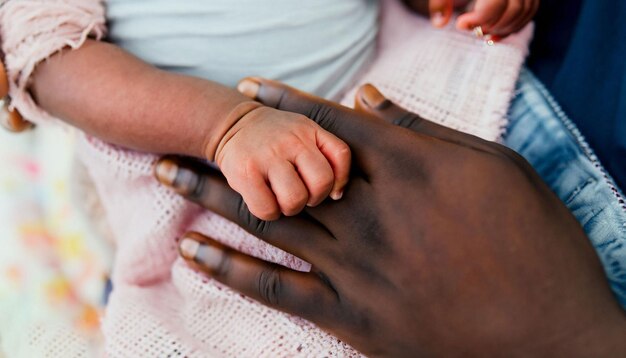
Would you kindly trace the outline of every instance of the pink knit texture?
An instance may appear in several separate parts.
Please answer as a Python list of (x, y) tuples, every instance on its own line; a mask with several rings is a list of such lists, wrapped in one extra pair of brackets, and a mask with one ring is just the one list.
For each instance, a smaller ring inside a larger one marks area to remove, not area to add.
[(105, 24), (104, 5), (102, 0), (8, 0), (0, 2), (0, 32), (2, 40), (2, 50), (5, 55), (5, 62), (10, 86), (11, 108), (18, 108), (25, 119), (37, 123), (52, 119), (46, 112), (38, 108), (27, 90), (29, 80), (37, 64), (57, 52), (67, 47), (74, 49), (79, 48), (89, 36), (100, 40), (105, 34)]
[[(175, 240), (188, 230), (199, 231), (243, 252), (299, 270), (309, 270), (307, 263), (261, 241), (217, 215), (185, 201), (157, 183), (152, 173), (157, 156), (138, 153), (109, 145), (89, 136), (82, 136), (79, 152), (97, 186), (116, 240), (117, 250), (113, 279), (114, 288), (103, 325), (107, 353), (112, 357), (186, 356), (191, 357), (281, 357), (360, 356), (357, 351), (306, 321), (269, 309), (189, 269), (177, 255)], [(427, 20), (410, 14), (394, 0), (386, 0), (384, 6), (378, 59), (358, 81), (376, 84), (387, 96), (411, 110), (439, 123), (493, 140), (499, 137), (518, 74), (526, 54), (532, 28), (528, 28), (497, 46), (487, 46), (469, 34), (460, 33), (450, 27), (443, 30), (433, 30)], [(36, 60), (25, 60), (29, 54), (38, 54), (34, 58), (44, 58), (72, 40), (78, 45), (86, 32), (104, 31), (94, 14), (101, 14), (99, 8), (78, 22), (78, 15), (89, 1), (73, 1), (72, 31), (50, 35), (55, 46), (16, 50), (23, 41), (8, 38), (18, 36), (3, 26), (3, 36), (9, 40), (5, 45), (13, 83), (12, 94), (17, 95), (15, 104), (25, 115), (40, 113), (20, 92)], [(343, 100), (348, 104), (353, 102), (353, 89)], [(3, 25), (8, 17), (5, 6), (0, 19)], [(43, 2), (24, 1), (30, 5)]]

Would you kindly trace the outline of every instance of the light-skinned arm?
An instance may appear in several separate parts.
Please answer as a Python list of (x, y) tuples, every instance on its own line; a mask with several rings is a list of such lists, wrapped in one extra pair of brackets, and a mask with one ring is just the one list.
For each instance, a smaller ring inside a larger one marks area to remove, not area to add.
[(302, 210), (305, 205), (314, 206), (323, 201), (328, 195), (338, 199), (348, 179), (350, 163), (350, 151), (346, 144), (303, 116), (267, 107), (242, 95), (235, 90), (208, 80), (172, 73), (155, 68), (112, 44), (88, 40), (80, 49), (60, 52), (38, 65), (30, 89), (36, 101), (43, 109), (90, 134), (111, 143), (137, 150), (158, 153), (174, 153), (215, 160), (229, 180), (229, 184), (244, 197), (251, 212), (265, 220), (277, 219), (280, 214), (293, 215)]

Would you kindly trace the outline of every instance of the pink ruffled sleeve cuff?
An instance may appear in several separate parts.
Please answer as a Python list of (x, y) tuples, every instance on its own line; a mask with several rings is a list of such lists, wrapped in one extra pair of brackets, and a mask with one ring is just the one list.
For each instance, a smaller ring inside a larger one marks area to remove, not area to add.
[(38, 124), (54, 118), (37, 106), (28, 91), (29, 80), (34, 71), (37, 64), (64, 48), (69, 47), (76, 50), (90, 37), (101, 39), (106, 32), (104, 1), (100, 0), (0, 0), (0, 34), (2, 41), (2, 49), (5, 55), (5, 63), (10, 87), (11, 107), (18, 109), (25, 119)]

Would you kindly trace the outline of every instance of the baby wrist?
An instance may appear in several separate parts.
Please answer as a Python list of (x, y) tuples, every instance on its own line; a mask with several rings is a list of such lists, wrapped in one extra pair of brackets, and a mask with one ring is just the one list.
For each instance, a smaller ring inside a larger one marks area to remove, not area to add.
[(216, 131), (208, 138), (204, 147), (205, 149), (205, 155), (208, 160), (217, 162), (220, 154), (224, 146), (228, 141), (237, 131), (239, 126), (237, 124), (248, 114), (258, 108), (263, 106), (261, 103), (253, 101), (246, 101), (235, 106), (232, 111), (229, 112), (225, 119)]

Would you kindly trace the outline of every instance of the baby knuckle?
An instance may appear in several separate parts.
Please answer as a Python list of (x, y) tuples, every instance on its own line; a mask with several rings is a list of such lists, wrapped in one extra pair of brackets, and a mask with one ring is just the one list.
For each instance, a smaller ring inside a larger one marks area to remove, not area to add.
[(328, 192), (333, 186), (334, 182), (334, 175), (323, 175), (313, 181), (310, 185), (310, 189), (312, 196), (318, 196)]
[(260, 172), (259, 164), (254, 160), (248, 158), (245, 162), (240, 165), (236, 166), (237, 173), (238, 177), (245, 180), (249, 180)]
[(282, 142), (279, 149), (281, 153), (292, 152), (296, 153), (305, 152), (306, 148), (301, 139), (296, 135), (290, 135), (285, 137)]
[(293, 116), (292, 120), (297, 121), (305, 122), (306, 123), (310, 123), (311, 121), (312, 120), (308, 117), (302, 114), (297, 113)]
[(351, 157), (351, 151), (348, 145), (342, 142), (336, 152), (337, 156), (340, 158), (345, 160), (349, 160)]
[(284, 214), (289, 216), (297, 214), (301, 209), (305, 206), (308, 199), (308, 195), (304, 195), (295, 193), (290, 195), (280, 203)]
[(260, 226), (259, 221), (269, 221), (278, 219), (280, 215), (280, 211), (270, 208), (259, 208), (252, 212), (255, 217), (255, 221), (251, 221), (248, 226), (254, 230)]
[(282, 211), (285, 216), (293, 216), (299, 213), (300, 209), (295, 206), (285, 206)]

